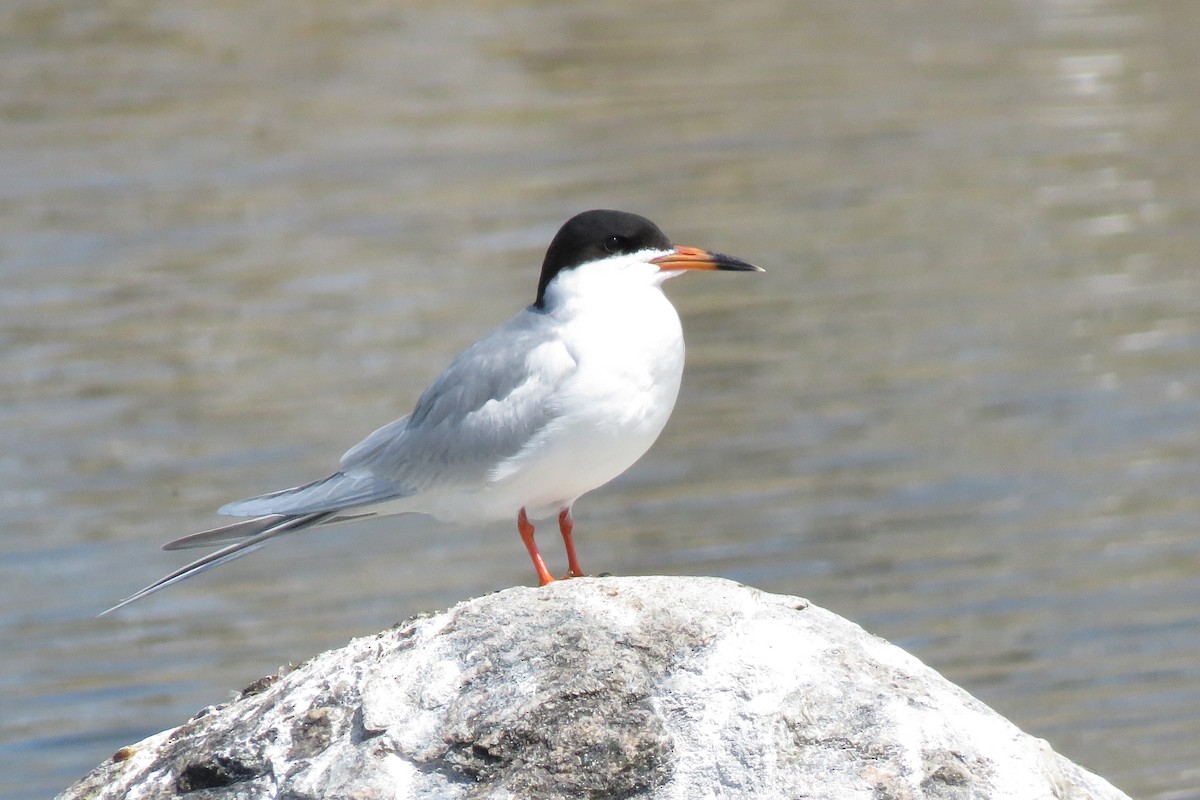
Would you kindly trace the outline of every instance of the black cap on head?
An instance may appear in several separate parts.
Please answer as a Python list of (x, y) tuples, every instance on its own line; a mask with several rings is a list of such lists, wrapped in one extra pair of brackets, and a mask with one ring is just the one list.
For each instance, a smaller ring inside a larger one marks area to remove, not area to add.
[(556, 275), (562, 271), (617, 254), (630, 254), (649, 249), (670, 250), (673, 246), (664, 233), (650, 220), (637, 214), (612, 210), (591, 210), (575, 215), (562, 226), (549, 245), (542, 267), (535, 304), (539, 308), (543, 307), (546, 288)]

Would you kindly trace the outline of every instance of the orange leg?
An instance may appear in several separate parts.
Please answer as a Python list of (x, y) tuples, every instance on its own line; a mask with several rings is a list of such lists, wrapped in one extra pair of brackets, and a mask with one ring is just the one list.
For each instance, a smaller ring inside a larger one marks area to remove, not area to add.
[(528, 520), (525, 509), (521, 507), (517, 519), (517, 524), (519, 532), (532, 560), (539, 579), (539, 586), (543, 586), (555, 580), (548, 571), (534, 540), (534, 527)]
[(560, 531), (565, 545), (569, 568), (566, 578), (583, 577), (585, 574), (579, 564), (577, 558), (573, 541), (573, 521), (569, 508), (564, 508), (560, 513), (558, 518)]

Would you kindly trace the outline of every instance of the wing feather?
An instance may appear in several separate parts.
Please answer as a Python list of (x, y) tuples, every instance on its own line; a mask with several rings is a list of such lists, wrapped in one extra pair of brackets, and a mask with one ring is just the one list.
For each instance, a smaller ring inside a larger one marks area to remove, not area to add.
[(519, 452), (555, 415), (553, 399), (559, 386), (577, 369), (577, 362), (562, 341), (548, 335), (550, 319), (536, 309), (526, 309), (489, 335), (464, 350), (419, 398), (411, 414), (379, 428), (343, 455), (338, 473), (308, 484), (228, 504), (219, 512), (233, 516), (305, 515), (361, 507), (409, 497), (429, 490), (484, 486), (496, 467)]

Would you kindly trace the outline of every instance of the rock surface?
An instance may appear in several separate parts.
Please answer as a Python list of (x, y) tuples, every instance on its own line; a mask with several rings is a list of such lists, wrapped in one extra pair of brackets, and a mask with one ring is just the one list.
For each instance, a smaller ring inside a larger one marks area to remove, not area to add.
[(318, 656), (300, 667), (260, 681), (228, 705), (207, 709), (187, 723), (123, 749), (59, 798), (364, 798), (912, 798), (1126, 798), (1124, 794), (1020, 730), (904, 651), (799, 598), (773, 595), (716, 578), (581, 578), (540, 588), (516, 588), (479, 598)]

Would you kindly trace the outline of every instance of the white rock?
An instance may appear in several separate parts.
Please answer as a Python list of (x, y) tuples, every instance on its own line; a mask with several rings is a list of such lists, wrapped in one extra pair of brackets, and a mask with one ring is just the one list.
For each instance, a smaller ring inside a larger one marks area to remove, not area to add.
[(1126, 798), (1110, 784), (1063, 758), (903, 651), (798, 598), (772, 595), (717, 578), (650, 578), (580, 579), (499, 592), (351, 643), (246, 691), (239, 699), (119, 752), (121, 759), (101, 766), (59, 798), (149, 798), (196, 792), (202, 798), (658, 798), (666, 800), (709, 798)]

